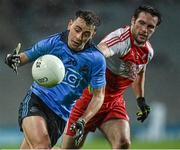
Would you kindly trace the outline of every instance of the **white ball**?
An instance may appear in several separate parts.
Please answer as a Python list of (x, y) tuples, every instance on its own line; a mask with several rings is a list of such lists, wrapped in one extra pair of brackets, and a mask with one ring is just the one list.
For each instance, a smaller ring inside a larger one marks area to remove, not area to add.
[(57, 57), (56, 56), (47, 54), (40, 57), (33, 63), (32, 70), (32, 76), (35, 82), (42, 86), (47, 87), (51, 87), (55, 86), (60, 83), (61, 83), (64, 77), (65, 73), (65, 69), (64, 65), (61, 60)]

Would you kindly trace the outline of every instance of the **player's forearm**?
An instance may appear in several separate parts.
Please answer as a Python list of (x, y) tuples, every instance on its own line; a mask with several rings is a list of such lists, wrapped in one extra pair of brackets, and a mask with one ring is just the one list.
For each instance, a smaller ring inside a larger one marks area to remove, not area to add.
[(144, 97), (144, 91), (145, 77), (145, 71), (142, 72), (141, 71), (137, 77), (137, 79), (133, 82), (132, 86), (134, 93), (137, 99), (137, 97)]
[(110, 56), (111, 56), (110, 52), (106, 43), (99, 43), (97, 46), (99, 49), (103, 54), (106, 58)]
[(88, 106), (85, 112), (81, 118), (87, 123), (98, 111), (101, 107), (103, 103), (104, 97), (100, 96), (102, 97), (96, 98), (92, 98), (91, 101)]
[(104, 101), (104, 98), (105, 90), (103, 87), (102, 89), (97, 91), (93, 92), (94, 93), (92, 98), (85, 112), (81, 117), (86, 123), (93, 117), (95, 116), (95, 115), (101, 107)]

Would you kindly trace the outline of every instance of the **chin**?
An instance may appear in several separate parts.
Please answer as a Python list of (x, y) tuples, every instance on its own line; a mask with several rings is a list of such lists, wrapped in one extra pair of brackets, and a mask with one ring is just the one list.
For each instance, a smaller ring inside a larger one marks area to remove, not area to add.
[(83, 50), (81, 48), (77, 47), (72, 47), (72, 50), (77, 51)]
[(71, 45), (70, 48), (73, 50), (77, 50), (79, 48), (75, 45)]
[(138, 42), (140, 43), (138, 44), (143, 44), (147, 41), (144, 40), (142, 40)]
[(145, 45), (143, 44), (147, 41), (141, 40), (135, 40), (135, 43), (138, 45)]

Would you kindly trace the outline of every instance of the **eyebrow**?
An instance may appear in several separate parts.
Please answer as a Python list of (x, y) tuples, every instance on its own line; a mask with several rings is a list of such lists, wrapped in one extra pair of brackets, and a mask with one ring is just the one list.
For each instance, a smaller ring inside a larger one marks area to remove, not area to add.
[[(76, 25), (74, 26), (82, 30), (84, 29), (82, 28), (78, 25)], [(92, 31), (89, 30), (87, 30), (83, 32), (87, 32), (90, 33)]]
[(83, 29), (79, 26), (77, 25), (74, 27), (77, 27), (81, 29)]

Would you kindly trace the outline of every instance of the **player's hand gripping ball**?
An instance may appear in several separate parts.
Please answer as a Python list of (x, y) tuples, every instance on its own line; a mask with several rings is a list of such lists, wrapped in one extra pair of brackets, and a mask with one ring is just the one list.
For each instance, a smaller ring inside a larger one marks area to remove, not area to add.
[(65, 74), (65, 69), (64, 65), (61, 60), (57, 57), (56, 56), (47, 54), (40, 57), (35, 61), (32, 67), (32, 76), (34, 81), (40, 85), (48, 88), (53, 87), (62, 82), (63, 79)]

